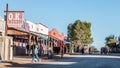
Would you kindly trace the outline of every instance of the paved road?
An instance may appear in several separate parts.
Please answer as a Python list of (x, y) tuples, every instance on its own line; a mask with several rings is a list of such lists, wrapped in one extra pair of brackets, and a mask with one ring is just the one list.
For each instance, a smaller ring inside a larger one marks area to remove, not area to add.
[(36, 68), (120, 68), (120, 56), (114, 55), (71, 55), (68, 57), (66, 57), (62, 59), (58, 59), (52, 60), (48, 62), (44, 62), (30, 63), (19, 64), (15, 63), (11, 63), (11, 65), (6, 66), (7, 68), (12, 67), (12, 68), (15, 67), (16, 68), (17, 67), (21, 67)]

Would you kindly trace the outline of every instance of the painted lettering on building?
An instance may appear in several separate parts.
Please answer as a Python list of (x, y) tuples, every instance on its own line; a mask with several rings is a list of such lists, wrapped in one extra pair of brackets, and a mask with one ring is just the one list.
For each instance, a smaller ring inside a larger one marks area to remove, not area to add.
[(24, 18), (24, 12), (22, 11), (8, 11), (7, 14), (7, 23), (8, 27), (14, 28), (25, 31), (29, 31), (29, 25)]
[(22, 11), (11, 11), (9, 12), (8, 10), (7, 15), (8, 27), (21, 28), (22, 26), (20, 25), (22, 25), (24, 20), (23, 13)]

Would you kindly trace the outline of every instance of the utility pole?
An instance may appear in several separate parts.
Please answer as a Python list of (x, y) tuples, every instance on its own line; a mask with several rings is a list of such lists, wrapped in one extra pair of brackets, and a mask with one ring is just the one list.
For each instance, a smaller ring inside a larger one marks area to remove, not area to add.
[(7, 26), (8, 21), (7, 16), (8, 18), (8, 4), (6, 4), (6, 15), (5, 19), (6, 17), (5, 21), (6, 19), (5, 28), (5, 36), (7, 36), (8, 24)]

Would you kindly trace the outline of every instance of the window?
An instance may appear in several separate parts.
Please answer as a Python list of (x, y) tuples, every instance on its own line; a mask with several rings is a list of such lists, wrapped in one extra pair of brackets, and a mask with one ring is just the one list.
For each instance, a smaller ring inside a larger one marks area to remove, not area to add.
[(31, 25), (32, 30), (33, 29), (33, 25)]
[(43, 29), (40, 30), (43, 31)]
[(37, 31), (39, 31), (39, 28), (37, 28)]

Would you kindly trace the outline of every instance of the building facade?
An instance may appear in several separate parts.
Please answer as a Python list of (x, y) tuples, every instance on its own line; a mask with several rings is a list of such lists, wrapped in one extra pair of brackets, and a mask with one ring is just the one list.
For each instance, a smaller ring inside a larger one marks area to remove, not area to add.
[(4, 36), (5, 34), (5, 23), (4, 18), (3, 20), (1, 16), (0, 18), (0, 36)]
[[(42, 50), (43, 50), (44, 54), (47, 54), (47, 49), (48, 49), (48, 27), (40, 23), (32, 23), (33, 22), (27, 21), (29, 23), (29, 26), (30, 26), (30, 33), (35, 35), (35, 37), (34, 36), (32, 36), (33, 37), (33, 39), (31, 38), (31, 42), (32, 42), (32, 40), (37, 39), (32, 43), (30, 45), (32, 44), (32, 45), (35, 44), (39, 46), (39, 49), (41, 49), (42, 48)], [(40, 47), (42, 47), (40, 48)], [(40, 51), (41, 51), (41, 50)]]
[(13, 53), (13, 49), (12, 44), (13, 46), (13, 41), (12, 37), (5, 36), (5, 23), (4, 18), (3, 20), (1, 16), (0, 19), (0, 59), (1, 57), (2, 61), (7, 60), (12, 60)]
[[(41, 46), (40, 50), (41, 48), (40, 52), (41, 51), (43, 50), (44, 54), (47, 54), (48, 46), (48, 41), (49, 43), (48, 38), (48, 27), (44, 25), (41, 23), (34, 23), (37, 25), (37, 29), (39, 34), (39, 40), (38, 41), (40, 48)], [(42, 50), (42, 48), (43, 48), (43, 49)]]
[(7, 36), (9, 36), (13, 38), (13, 54), (16, 55), (25, 55), (26, 53), (26, 46), (28, 45), (29, 39), (29, 26), (25, 19), (24, 18), (24, 11), (8, 11), (6, 12), (7, 16), (6, 14), (6, 20), (8, 28), (7, 28), (6, 32)]
[(58, 29), (53, 28), (55, 29), (53, 29), (50, 31), (49, 32), (49, 39), (50, 41), (49, 46), (52, 48), (53, 52), (53, 53), (58, 54), (59, 54), (63, 53), (64, 45), (64, 34), (60, 34), (57, 30)]
[(44, 35), (48, 35), (48, 27), (44, 25), (41, 23), (34, 23), (36, 24), (38, 33), (40, 33)]

